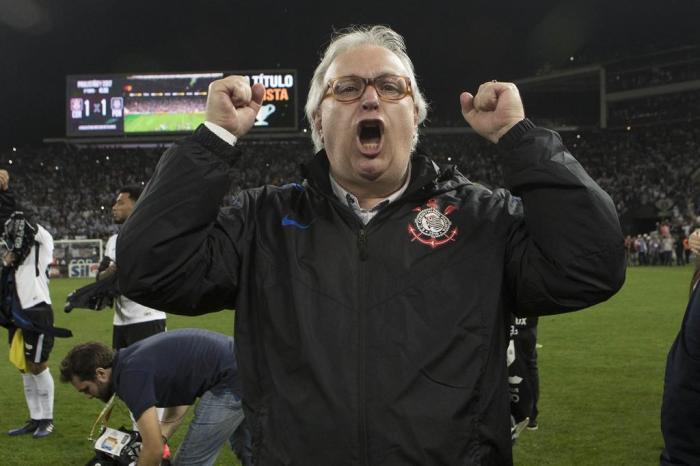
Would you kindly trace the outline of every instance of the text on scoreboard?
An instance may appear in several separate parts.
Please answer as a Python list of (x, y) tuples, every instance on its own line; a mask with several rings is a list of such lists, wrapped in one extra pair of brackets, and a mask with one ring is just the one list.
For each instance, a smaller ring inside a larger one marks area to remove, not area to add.
[(252, 71), (189, 73), (133, 74), (92, 76), (76, 75), (67, 76), (67, 136), (98, 135), (135, 135), (165, 133), (183, 133), (193, 131), (204, 119), (209, 84), (213, 81), (231, 75), (247, 76), (251, 83), (262, 83), (266, 89), (263, 103), (254, 123), (253, 131), (296, 131), (298, 127), (297, 116), (297, 83), (296, 70), (258, 70)]

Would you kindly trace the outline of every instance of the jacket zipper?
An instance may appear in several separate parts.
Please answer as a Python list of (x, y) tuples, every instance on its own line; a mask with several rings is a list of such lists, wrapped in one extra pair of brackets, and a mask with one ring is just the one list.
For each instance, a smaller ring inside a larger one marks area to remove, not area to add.
[(358, 242), (357, 240), (358, 246), (359, 258), (361, 262), (365, 262), (368, 258), (367, 243), (367, 234), (365, 228), (361, 228), (358, 233)]
[(365, 330), (366, 324), (366, 274), (366, 262), (368, 258), (367, 233), (365, 226), (362, 226), (358, 232), (357, 240), (360, 271), (358, 283), (358, 319), (359, 323), (358, 328), (358, 364), (359, 368), (358, 375), (358, 388), (359, 398), (358, 407), (359, 411), (358, 415), (359, 423), (358, 429), (360, 448), (360, 456), (362, 464), (369, 465), (367, 432), (366, 369), (366, 334)]

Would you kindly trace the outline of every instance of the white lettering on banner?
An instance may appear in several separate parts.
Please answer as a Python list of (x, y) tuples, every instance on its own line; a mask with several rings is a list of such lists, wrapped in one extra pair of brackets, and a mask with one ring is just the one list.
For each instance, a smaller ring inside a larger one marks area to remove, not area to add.
[(96, 130), (112, 130), (116, 129), (116, 124), (105, 124), (103, 125), (80, 125), (78, 126), (79, 130), (83, 131), (83, 130), (87, 131)]
[[(510, 398), (512, 403), (517, 403), (520, 401), (519, 388), (515, 387), (511, 387), (510, 390)], [(514, 383), (512, 380), (511, 382), (511, 377), (509, 377), (509, 383), (513, 384)], [(520, 381), (515, 382), (515, 383), (519, 384), (523, 379), (518, 380)]]
[(79, 278), (96, 277), (99, 264), (88, 260), (82, 259), (74, 259), (69, 262), (69, 278)]
[(269, 75), (261, 73), (261, 74), (249, 76), (249, 77), (253, 82), (255, 84), (259, 83), (264, 85), (267, 88), (290, 88), (294, 86), (294, 77), (292, 74), (280, 75)]
[(77, 88), (91, 88), (108, 87), (112, 87), (114, 81), (110, 80), (78, 80), (76, 84)]
[(267, 126), (270, 124), (266, 120), (269, 116), (275, 112), (276, 108), (274, 104), (266, 104), (261, 107), (256, 117), (256, 121), (254, 125), (257, 126)]
[(515, 361), (516, 357), (514, 344), (514, 340), (512, 338), (509, 342), (509, 345), (507, 349), (507, 367), (511, 367), (509, 366)]

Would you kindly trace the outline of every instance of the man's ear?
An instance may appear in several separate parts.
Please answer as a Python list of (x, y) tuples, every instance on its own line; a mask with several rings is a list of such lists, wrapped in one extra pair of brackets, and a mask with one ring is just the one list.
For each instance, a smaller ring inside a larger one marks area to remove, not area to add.
[(95, 372), (95, 380), (102, 382), (106, 382), (109, 378), (109, 372), (106, 368), (98, 367)]
[(414, 105), (414, 126), (418, 126), (419, 117), (418, 110), (417, 106)]
[(314, 128), (321, 138), (323, 141), (323, 135), (322, 122), (321, 111), (320, 107), (318, 108), (314, 114), (313, 121)]

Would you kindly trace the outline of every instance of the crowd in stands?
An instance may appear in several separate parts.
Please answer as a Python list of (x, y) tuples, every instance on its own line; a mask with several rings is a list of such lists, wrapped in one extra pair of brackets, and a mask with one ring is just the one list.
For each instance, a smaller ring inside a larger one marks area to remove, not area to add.
[[(631, 91), (625, 95), (617, 94), (618, 98), (607, 102), (607, 127), (612, 128), (696, 120), (700, 118), (700, 114), (697, 110), (700, 106), (700, 45), (690, 45), (666, 50), (651, 50), (631, 56), (619, 56), (608, 59), (599, 56), (589, 63), (601, 66), (605, 71), (606, 81), (604, 90), (609, 95)], [(562, 127), (575, 125), (589, 127), (598, 123), (598, 117), (593, 114), (595, 121), (590, 121), (590, 115), (585, 115), (574, 100), (567, 101), (566, 109), (562, 111), (530, 104), (529, 115), (547, 115), (551, 126)], [(575, 60), (559, 68), (544, 67), (538, 71), (537, 75), (549, 75), (556, 74), (566, 69), (580, 67), (584, 64), (580, 59), (585, 56), (577, 54)], [(566, 76), (556, 84), (566, 86)], [(523, 95), (527, 96), (528, 88), (523, 86)], [(554, 93), (551, 100), (556, 101), (558, 97)]]
[(700, 117), (698, 110), (700, 106), (700, 90), (664, 94), (613, 103), (609, 105), (608, 125), (611, 127), (633, 125), (654, 124), (660, 121), (691, 121)]
[(661, 86), (669, 84), (700, 79), (700, 58), (696, 57), (684, 58), (674, 62), (655, 65), (627, 71), (612, 72), (607, 82), (607, 91), (611, 92), (652, 87)]
[(33, 214), (41, 224), (51, 232), (55, 239), (90, 238), (100, 238), (105, 239), (116, 231), (111, 219), (111, 209), (117, 190), (123, 185), (147, 182), (160, 155), (160, 150), (87, 148), (83, 149), (62, 145), (45, 145), (38, 147), (5, 151), (0, 156), (0, 165), (10, 172), (12, 189), (23, 208)]
[(129, 97), (126, 102), (125, 109), (125, 114), (140, 114), (163, 113), (204, 113), (206, 104), (206, 96), (200, 97)]
[[(561, 133), (566, 145), (592, 176), (613, 198), (626, 232), (642, 238), (658, 228), (641, 229), (635, 221), (642, 217), (650, 224), (667, 218), (677, 243), (700, 222), (700, 128), (688, 123), (636, 128), (629, 130), (605, 130)], [(117, 230), (110, 217), (116, 191), (123, 185), (148, 182), (164, 147), (134, 149), (94, 147), (82, 148), (66, 145), (44, 145), (0, 152), (0, 166), (9, 170), (17, 197), (56, 238), (106, 238)], [(231, 196), (243, 189), (267, 184), (280, 185), (300, 180), (298, 166), (313, 155), (311, 141), (305, 137), (279, 140), (240, 140), (241, 159), (231, 185)], [(465, 132), (456, 134), (423, 134), (418, 150), (426, 152), (440, 163), (457, 165), (470, 180), (491, 187), (502, 186), (504, 181), (496, 147), (475, 135)], [(653, 259), (656, 255), (650, 253), (648, 263), (668, 263), (663, 259)], [(644, 264), (637, 254), (633, 262)], [(655, 248), (649, 236), (649, 248)]]
[(661, 218), (670, 217), (676, 222), (698, 213), (698, 180), (693, 181), (693, 177), (700, 167), (700, 129), (694, 124), (680, 124), (634, 128), (629, 131), (601, 131), (582, 134), (564, 132), (564, 140), (591, 175), (612, 197), (621, 216), (632, 214), (650, 205), (654, 213)]

